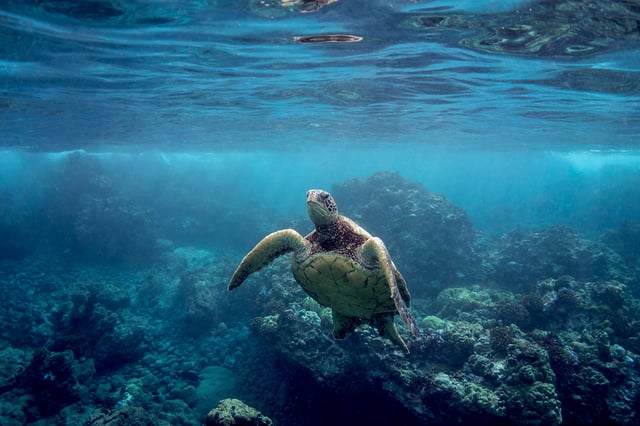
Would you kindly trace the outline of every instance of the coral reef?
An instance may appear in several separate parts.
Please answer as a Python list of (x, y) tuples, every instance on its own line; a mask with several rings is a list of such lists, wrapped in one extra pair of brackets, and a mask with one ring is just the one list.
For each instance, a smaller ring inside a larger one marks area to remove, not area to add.
[[(477, 296), (460, 309), (450, 307), (461, 298), (441, 297), (443, 319), (431, 316), (423, 324), (437, 325), (411, 344), (412, 354), (407, 358), (381, 339), (367, 326), (363, 326), (351, 337), (338, 343), (330, 339), (330, 331), (317, 316), (295, 303), (278, 316), (256, 318), (253, 331), (289, 361), (309, 372), (316, 382), (339, 393), (347, 378), (356, 374), (365, 382), (399, 402), (416, 418), (438, 424), (440, 419), (453, 417), (490, 423), (524, 423), (559, 424), (563, 421), (587, 420), (597, 423), (614, 410), (630, 417), (617, 424), (633, 424), (635, 414), (638, 374), (638, 357), (627, 348), (635, 343), (637, 319), (621, 333), (609, 327), (616, 316), (638, 317), (630, 311), (638, 303), (623, 293), (625, 287), (615, 282), (583, 283), (573, 280), (569, 288), (583, 300), (578, 304), (570, 297), (557, 297), (557, 290), (546, 282), (541, 283), (539, 296), (546, 321), (526, 333), (504, 316), (501, 321), (495, 318), (495, 311), (513, 303), (526, 311), (522, 299), (494, 290), (476, 290)], [(572, 319), (559, 306), (567, 303), (575, 311)], [(602, 294), (617, 294), (601, 304)], [(600, 324), (606, 328), (598, 332), (592, 324)], [(615, 399), (623, 391), (625, 400)], [(464, 288), (455, 294), (469, 294)], [(585, 333), (584, 329), (593, 329), (595, 334)], [(442, 292), (451, 293), (453, 288)]]
[[(176, 241), (157, 240), (157, 264), (129, 268), (87, 264), (88, 257), (73, 265), (65, 255), (55, 259), (45, 255), (3, 256), (0, 269), (0, 423), (12, 426), (21, 424), (154, 425), (201, 425), (212, 407), (224, 400), (207, 422), (224, 422), (222, 412), (232, 415), (227, 421), (309, 425), (384, 424), (420, 425), (425, 424), (601, 424), (629, 426), (639, 423), (640, 407), (640, 308), (635, 224), (607, 232), (599, 241), (590, 241), (565, 227), (542, 228), (531, 232), (513, 232), (495, 240), (475, 233), (466, 214), (445, 199), (395, 174), (381, 174), (335, 186), (342, 210), (385, 239), (413, 294), (411, 309), (423, 331), (415, 339), (398, 320), (398, 328), (412, 352), (406, 354), (366, 324), (342, 341), (332, 339), (332, 313), (305, 294), (291, 276), (289, 258), (278, 259), (252, 278), (255, 282), (230, 294), (225, 289), (240, 254), (182, 246)], [(73, 174), (56, 178), (84, 193), (118, 194), (100, 174), (100, 166), (78, 156), (74, 166), (93, 177), (93, 182), (76, 182)], [(69, 225), (77, 217), (59, 206), (53, 217)], [(279, 227), (298, 225), (291, 219)]]

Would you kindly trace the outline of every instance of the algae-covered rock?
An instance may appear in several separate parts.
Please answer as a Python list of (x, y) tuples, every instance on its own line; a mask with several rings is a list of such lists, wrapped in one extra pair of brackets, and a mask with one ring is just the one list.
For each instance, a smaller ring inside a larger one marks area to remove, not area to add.
[(228, 398), (220, 401), (217, 407), (208, 412), (205, 425), (210, 426), (271, 426), (272, 422), (270, 418), (266, 417), (262, 413), (238, 399)]

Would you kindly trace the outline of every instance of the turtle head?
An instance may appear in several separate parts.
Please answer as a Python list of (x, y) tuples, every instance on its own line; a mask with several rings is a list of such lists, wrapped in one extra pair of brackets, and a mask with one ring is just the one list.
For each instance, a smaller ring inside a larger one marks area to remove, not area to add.
[(310, 219), (317, 226), (315, 227), (330, 225), (336, 222), (339, 218), (337, 205), (329, 192), (322, 190), (310, 189), (312, 190), (307, 191), (307, 209)]

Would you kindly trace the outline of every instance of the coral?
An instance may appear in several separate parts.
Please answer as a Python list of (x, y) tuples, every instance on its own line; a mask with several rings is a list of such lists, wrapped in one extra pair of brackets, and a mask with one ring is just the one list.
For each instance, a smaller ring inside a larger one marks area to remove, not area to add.
[(588, 294), (592, 301), (598, 301), (598, 309), (605, 309), (611, 312), (623, 308), (627, 304), (630, 299), (627, 294), (627, 286), (615, 280), (609, 280), (605, 281), (598, 281), (587, 284), (586, 287)]
[[(520, 300), (521, 305), (525, 308), (528, 314), (529, 325), (533, 328), (538, 327), (542, 324), (544, 316), (544, 304), (542, 298), (538, 295), (534, 293), (530, 293), (522, 296)], [(525, 324), (518, 325), (523, 329)]]
[(580, 362), (578, 355), (570, 348), (565, 345), (558, 336), (551, 334), (544, 334), (537, 339), (537, 341), (546, 351), (548, 355), (550, 364), (554, 371), (558, 380), (561, 382), (565, 380), (576, 371)]
[(423, 329), (434, 330), (442, 329), (446, 326), (446, 321), (437, 316), (433, 315), (428, 315), (422, 319), (420, 324)]
[[(319, 310), (320, 314), (315, 311), (302, 308), (300, 303), (292, 302), (289, 308), (285, 309), (279, 314), (253, 318), (251, 325), (251, 329), (259, 338), (275, 346), (280, 353), (291, 362), (310, 370), (320, 381), (329, 380), (344, 373), (352, 362), (347, 355), (346, 351), (342, 346), (351, 342), (358, 337), (351, 337), (337, 343), (331, 335), (331, 321), (326, 316), (324, 307), (320, 309), (319, 305), (306, 302), (301, 296), (302, 306)], [(270, 303), (267, 299), (263, 303)]]
[(512, 330), (508, 327), (504, 326), (498, 326), (500, 327), (495, 327), (489, 330), (490, 334), (490, 340), (492, 349), (498, 352), (506, 352), (507, 348), (513, 341), (513, 334)]
[(268, 316), (262, 317), (257, 317), (253, 319), (251, 323), (251, 327), (254, 332), (258, 334), (262, 337), (275, 336), (278, 330), (279, 315), (272, 315)]
[[(208, 251), (163, 241), (161, 262), (143, 271), (56, 264), (49, 258), (0, 259), (0, 367), (0, 424), (196, 424), (221, 398), (240, 397), (281, 424), (318, 423), (341, 425), (349, 423), (418, 425), (423, 424), (613, 424), (627, 426), (638, 424), (640, 409), (640, 309), (633, 253), (613, 253), (600, 243), (588, 241), (565, 228), (545, 228), (531, 233), (509, 234), (498, 242), (470, 235), (466, 227), (442, 250), (422, 247), (426, 232), (436, 233), (431, 241), (440, 244), (466, 216), (445, 200), (392, 174), (369, 180), (355, 181), (355, 187), (384, 189), (380, 195), (355, 194), (353, 212), (391, 230), (393, 260), (420, 260), (414, 269), (400, 267), (412, 290), (425, 278), (425, 287), (414, 292), (411, 308), (424, 330), (417, 339), (396, 321), (412, 352), (407, 355), (379, 335), (374, 328), (362, 324), (346, 340), (333, 340), (331, 312), (308, 297), (291, 278), (289, 258), (278, 259), (238, 293), (225, 294), (225, 285), (236, 263)], [(101, 204), (126, 202), (99, 163), (84, 159), (76, 164), (91, 181), (74, 182), (84, 175), (56, 176), (56, 180), (87, 198), (102, 199), (86, 211), (96, 215)], [(85, 202), (60, 195), (74, 204), (68, 209), (45, 196), (51, 220), (60, 222), (66, 230), (77, 219), (92, 221), (70, 208), (83, 208)], [(199, 202), (187, 207), (193, 221), (184, 224), (195, 233), (214, 227), (197, 214)], [(633, 241), (619, 232), (602, 239), (616, 251), (633, 250)], [(245, 212), (259, 228), (270, 220)], [(174, 203), (174, 213), (191, 198), (188, 193)], [(413, 220), (434, 220), (421, 230)], [(450, 260), (445, 257), (456, 248), (463, 250)], [(242, 234), (232, 245), (248, 237), (255, 229)], [(475, 274), (478, 255), (485, 262)], [(180, 222), (172, 222), (178, 237)], [(405, 226), (417, 237), (402, 232)], [(228, 220), (243, 220), (231, 214)], [(448, 282), (458, 286), (442, 288)]]
[(465, 362), (473, 352), (475, 343), (482, 332), (482, 327), (475, 324), (460, 321), (460, 322), (451, 323), (444, 331), (442, 335), (442, 342), (439, 347), (439, 351), (433, 355), (450, 366), (458, 366)]
[(481, 323), (489, 317), (494, 306), (493, 295), (491, 291), (476, 286), (466, 288), (462, 287), (448, 288), (441, 291), (437, 296), (435, 306), (438, 316), (445, 319), (460, 320)]
[(523, 304), (518, 300), (499, 300), (494, 304), (495, 314), (495, 318), (502, 324), (507, 326), (513, 324), (514, 324), (523, 329), (529, 329), (531, 325), (531, 318), (529, 312)]
[(558, 425), (562, 423), (562, 413), (560, 401), (559, 401), (553, 384), (536, 382), (529, 386), (518, 388), (507, 386), (502, 387), (497, 393), (504, 396), (506, 414), (513, 419), (517, 419), (518, 424), (525, 424)]
[[(430, 384), (430, 392), (425, 398), (433, 398), (439, 403), (451, 410), (466, 413), (466, 419), (471, 422), (471, 418), (482, 419), (482, 422), (495, 422), (504, 416), (504, 403), (498, 394), (487, 388), (469, 381), (461, 380), (443, 372), (440, 372), (435, 375)], [(461, 408), (453, 408), (457, 406)]]
[(205, 424), (208, 426), (272, 426), (272, 421), (254, 408), (237, 399), (228, 398), (220, 401), (218, 405), (207, 414)]

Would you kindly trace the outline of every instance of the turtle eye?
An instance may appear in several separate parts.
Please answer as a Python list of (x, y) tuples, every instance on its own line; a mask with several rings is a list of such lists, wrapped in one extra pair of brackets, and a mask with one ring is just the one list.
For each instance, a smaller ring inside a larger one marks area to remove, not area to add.
[(331, 195), (327, 193), (325, 198), (324, 195), (326, 194), (323, 194), (323, 200), (326, 207), (329, 212), (334, 212), (337, 210), (337, 206)]

